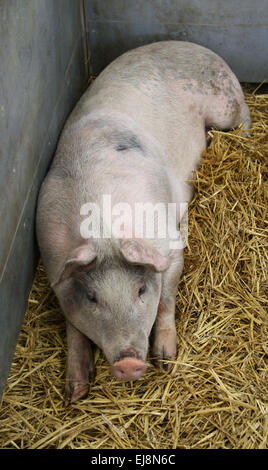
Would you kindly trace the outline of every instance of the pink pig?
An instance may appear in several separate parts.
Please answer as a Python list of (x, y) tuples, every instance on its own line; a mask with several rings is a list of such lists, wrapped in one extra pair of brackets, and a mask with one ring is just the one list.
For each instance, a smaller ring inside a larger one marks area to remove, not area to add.
[[(106, 68), (83, 95), (68, 119), (61, 135), (53, 162), (40, 191), (37, 214), (37, 235), (41, 253), (50, 282), (58, 298), (66, 319), (68, 348), (66, 395), (68, 403), (88, 395), (88, 378), (94, 376), (94, 364), (90, 340), (102, 349), (111, 365), (112, 372), (119, 380), (135, 380), (145, 373), (150, 334), (152, 341), (152, 355), (155, 365), (169, 371), (176, 356), (177, 342), (174, 316), (176, 289), (183, 267), (183, 246), (173, 247), (170, 236), (159, 238), (155, 226), (152, 237), (139, 237), (134, 233), (130, 218), (126, 217), (118, 224), (121, 234), (104, 237), (100, 234), (87, 237), (83, 236), (87, 203), (101, 208), (104, 195), (109, 195), (111, 206), (122, 203), (133, 211), (137, 204), (171, 204), (189, 203), (194, 192), (187, 182), (198, 165), (202, 151), (206, 146), (206, 128), (212, 127), (225, 130), (243, 123), (246, 130), (250, 127), (250, 115), (238, 80), (223, 60), (210, 50), (192, 43), (176, 41), (165, 41), (144, 46), (123, 54)], [(176, 224), (180, 223), (184, 213), (176, 209)], [(101, 214), (98, 220), (103, 228), (107, 222)]]

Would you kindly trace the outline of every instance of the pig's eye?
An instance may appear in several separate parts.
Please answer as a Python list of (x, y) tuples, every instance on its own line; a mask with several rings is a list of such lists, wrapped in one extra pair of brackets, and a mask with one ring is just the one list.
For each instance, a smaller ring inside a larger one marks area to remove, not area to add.
[(144, 284), (139, 288), (138, 295), (141, 296), (145, 293), (146, 289), (146, 285)]
[(93, 292), (88, 292), (87, 295), (88, 300), (91, 302), (97, 303), (97, 301), (96, 294)]

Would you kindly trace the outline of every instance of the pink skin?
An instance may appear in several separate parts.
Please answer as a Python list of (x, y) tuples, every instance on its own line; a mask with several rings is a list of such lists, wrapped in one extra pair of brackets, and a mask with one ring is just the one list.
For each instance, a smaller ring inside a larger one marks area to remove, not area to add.
[(116, 378), (123, 381), (136, 380), (142, 376), (146, 370), (146, 364), (142, 361), (131, 357), (127, 357), (123, 359), (114, 363), (112, 367), (112, 371)]
[(89, 389), (89, 377), (91, 381), (94, 379), (95, 371), (93, 356), (89, 340), (68, 322), (67, 321), (66, 326), (68, 349), (69, 353), (68, 356), (65, 393), (66, 399), (65, 403), (67, 405), (87, 396)]
[(125, 381), (136, 380), (142, 376), (146, 370), (146, 365), (144, 361), (137, 357), (137, 352), (132, 347), (128, 349), (120, 352), (119, 360), (115, 361), (112, 367), (112, 372), (117, 379)]
[[(156, 367), (161, 368), (167, 371), (171, 370), (172, 366), (172, 362), (175, 360), (177, 351), (177, 338), (175, 326), (172, 320), (175, 315), (170, 314), (166, 306), (161, 300), (158, 307), (158, 311), (154, 328), (154, 353), (155, 357), (153, 357), (154, 363)], [(167, 363), (165, 360), (172, 361)]]

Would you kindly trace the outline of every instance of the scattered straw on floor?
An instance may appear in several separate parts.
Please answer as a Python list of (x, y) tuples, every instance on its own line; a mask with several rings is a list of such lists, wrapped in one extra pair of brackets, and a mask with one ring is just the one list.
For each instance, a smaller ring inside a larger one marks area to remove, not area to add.
[(268, 188), (267, 177), (268, 142), (268, 96), (247, 91), (246, 97), (252, 113), (253, 128), (251, 137), (242, 137), (238, 131), (226, 133), (215, 131), (213, 141), (204, 155), (195, 185), (197, 190), (189, 212), (189, 246), (185, 251), (185, 264), (184, 273), (178, 287), (177, 305), (178, 357), (171, 374), (161, 373), (150, 365), (144, 378), (132, 383), (119, 383), (111, 376), (107, 362), (100, 351), (95, 351), (96, 380), (87, 399), (66, 408), (64, 404), (66, 345), (64, 321), (56, 300), (48, 285), (45, 273), (40, 264), (29, 300), (29, 306), (22, 328), (0, 411), (0, 448), (137, 448), (167, 448), (267, 448), (268, 430), (268, 378), (267, 253)]

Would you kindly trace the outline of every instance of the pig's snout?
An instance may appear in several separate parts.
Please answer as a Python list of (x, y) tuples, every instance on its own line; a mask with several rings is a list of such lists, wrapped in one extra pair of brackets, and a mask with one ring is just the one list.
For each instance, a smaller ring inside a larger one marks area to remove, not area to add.
[(130, 380), (135, 380), (142, 376), (146, 369), (146, 364), (140, 360), (134, 358), (128, 357), (130, 358), (125, 358), (113, 364), (113, 372), (116, 378), (127, 381)]
[(131, 380), (135, 380), (141, 377), (144, 373), (146, 369), (146, 364), (141, 360), (136, 357), (135, 356), (132, 351), (129, 350), (129, 354), (126, 354), (126, 352), (122, 352), (120, 355), (120, 359), (113, 364), (112, 369), (113, 373), (117, 379), (127, 381)]

